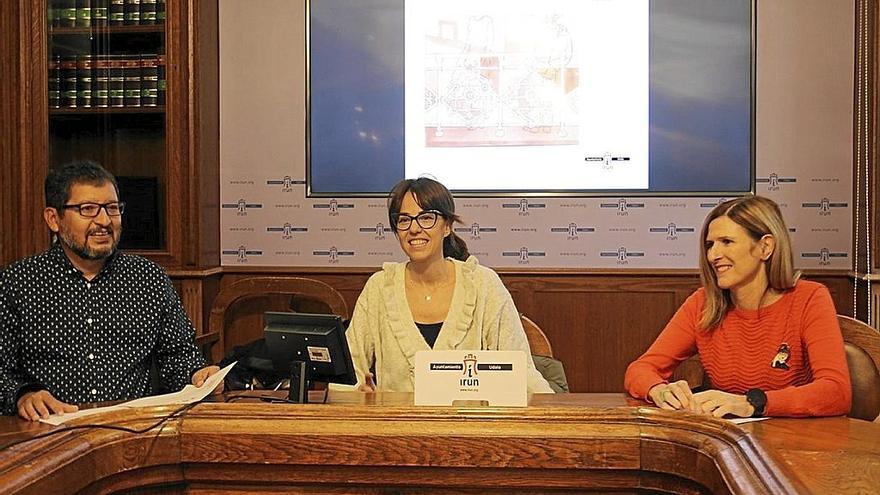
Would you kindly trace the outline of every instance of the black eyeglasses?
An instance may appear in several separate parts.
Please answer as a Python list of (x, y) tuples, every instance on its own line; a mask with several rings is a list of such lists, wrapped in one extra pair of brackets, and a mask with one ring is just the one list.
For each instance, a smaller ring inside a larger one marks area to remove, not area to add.
[(421, 212), (414, 216), (401, 213), (398, 213), (394, 216), (396, 229), (400, 231), (405, 231), (409, 230), (414, 219), (422, 229), (430, 229), (435, 226), (438, 217), (442, 216), (442, 212), (435, 210), (427, 210)]
[(113, 202), (104, 204), (90, 203), (63, 205), (62, 209), (77, 209), (79, 214), (84, 217), (91, 218), (97, 217), (102, 208), (106, 211), (107, 215), (112, 217), (119, 216), (124, 212), (125, 204), (124, 202)]

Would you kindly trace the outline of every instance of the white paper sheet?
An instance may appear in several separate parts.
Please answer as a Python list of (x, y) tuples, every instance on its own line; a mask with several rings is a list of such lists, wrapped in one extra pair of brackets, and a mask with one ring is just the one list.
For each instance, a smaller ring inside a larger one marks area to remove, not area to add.
[(742, 424), (770, 419), (769, 417), (759, 417), (755, 418), (750, 417), (746, 418), (734, 418), (727, 420), (735, 424)]
[(158, 406), (177, 404), (188, 404), (202, 400), (210, 394), (222, 381), (236, 363), (234, 362), (208, 378), (202, 386), (187, 385), (184, 389), (178, 392), (154, 396), (145, 397), (116, 405), (83, 410), (72, 413), (54, 414), (47, 419), (40, 419), (41, 422), (57, 426), (71, 420), (106, 412), (131, 408)]
[(104, 407), (80, 410), (73, 413), (60, 413), (51, 415), (46, 419), (41, 419), (38, 421), (52, 425), (59, 425), (71, 420), (106, 412), (123, 409), (122, 405), (115, 405)]

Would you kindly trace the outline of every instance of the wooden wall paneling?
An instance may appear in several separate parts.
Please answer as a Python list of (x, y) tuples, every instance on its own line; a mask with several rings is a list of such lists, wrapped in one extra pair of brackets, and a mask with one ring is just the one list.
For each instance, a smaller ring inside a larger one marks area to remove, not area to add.
[(216, 296), (219, 291), (222, 274), (222, 270), (218, 267), (209, 271), (210, 275), (202, 278), (202, 313), (203, 317), (201, 331), (200, 335), (207, 332), (210, 313), (210, 309)]
[(208, 312), (219, 289), (221, 271), (220, 267), (208, 270), (196, 271), (169, 271), (167, 275), (171, 278), (172, 284), (180, 299), (183, 307), (192, 322), (198, 336), (207, 332), (208, 320)]
[(181, 287), (180, 291), (182, 303), (195, 327), (196, 335), (200, 335), (204, 333), (204, 314), (202, 285), (201, 280), (189, 279), (183, 279), (181, 282)]
[(164, 249), (156, 251), (140, 251), (136, 253), (148, 257), (167, 268), (176, 268), (184, 265), (183, 254), (184, 246), (189, 244), (187, 236), (192, 226), (191, 213), (188, 207), (189, 201), (188, 177), (186, 165), (188, 144), (190, 139), (187, 124), (190, 117), (188, 82), (190, 57), (187, 41), (186, 1), (173, 1), (167, 3), (165, 34), (166, 44), (166, 69), (167, 89), (166, 96), (164, 169), (158, 172), (164, 194), (160, 199), (164, 204)]
[(186, 264), (203, 267), (220, 266), (220, 253), (219, 136), (219, 9), (218, 0), (188, 0), (190, 13), (188, 24), (190, 52), (191, 77), (188, 87), (188, 98), (192, 111), (192, 117), (189, 122), (188, 176), (192, 182), (189, 188), (193, 196), (191, 200), (193, 210), (192, 219), (197, 237), (189, 242), (184, 260)]
[(47, 65), (33, 60), (46, 61), (46, 3), (29, 0), (6, 0), (0, 6), (0, 27), (0, 52), (3, 60), (0, 64), (0, 108), (0, 136), (3, 197), (0, 203), (5, 210), (0, 218), (3, 241), (0, 253), (0, 266), (48, 247), (48, 236), (42, 218), (43, 201), (42, 182), (46, 170), (47, 154)]
[(857, 293), (853, 303), (856, 307), (855, 316), (861, 320), (877, 322), (872, 315), (870, 279), (880, 272), (880, 238), (877, 234), (880, 230), (880, 216), (877, 211), (880, 198), (880, 173), (878, 169), (878, 110), (877, 95), (880, 88), (880, 70), (878, 66), (878, 46), (880, 42), (880, 2), (876, 0), (855, 0), (855, 77), (853, 121), (853, 211), (854, 218), (853, 247), (854, 276), (858, 278)]
[(823, 284), (828, 288), (833, 300), (838, 314), (842, 314), (848, 316), (853, 316), (853, 293), (854, 287), (852, 278), (848, 273), (806, 272), (803, 276), (805, 279), (818, 282)]
[(868, 22), (865, 33), (867, 39), (864, 45), (868, 52), (864, 58), (868, 65), (865, 69), (865, 73), (871, 78), (866, 85), (869, 90), (865, 98), (868, 111), (867, 134), (865, 141), (868, 146), (867, 155), (869, 161), (868, 166), (871, 204), (869, 224), (872, 230), (872, 262), (874, 273), (874, 281), (871, 286), (873, 294), (871, 311), (865, 310), (868, 321), (876, 328), (880, 328), (880, 282), (880, 246), (880, 137), (878, 137), (880, 125), (880, 69), (880, 1), (876, 0), (867, 1)]
[(853, 283), (851, 278), (842, 274), (835, 275), (827, 274), (812, 274), (808, 273), (804, 275), (806, 279), (816, 281), (822, 283), (828, 288), (836, 307), (838, 313), (849, 316), (853, 316), (853, 306), (852, 302), (853, 296)]
[[(564, 363), (569, 384), (573, 392), (617, 392), (623, 390), (623, 374), (629, 363), (647, 349), (677, 309), (691, 293), (700, 286), (697, 272), (680, 271), (673, 273), (615, 273), (531, 272), (499, 270), (502, 280), (511, 293), (518, 310), (533, 319), (544, 331), (553, 346), (556, 357)], [(323, 281), (341, 293), (353, 312), (360, 291), (373, 270), (368, 268), (336, 269), (325, 272), (317, 270), (233, 268), (225, 266), (220, 286), (225, 286), (239, 279), (261, 275), (284, 275), (308, 277)], [(237, 335), (227, 335), (226, 350), (260, 337), (262, 332), (262, 312), (273, 309), (288, 309), (290, 300), (281, 298), (271, 298), (264, 301), (252, 301), (237, 307), (228, 324), (235, 324)], [(852, 306), (852, 283), (848, 273), (819, 272), (805, 277), (827, 284), (840, 314), (846, 314)]]
[[(862, 77), (862, 84), (856, 88), (856, 137), (856, 162), (854, 166), (860, 168), (863, 178), (867, 160), (868, 175), (865, 179), (869, 188), (867, 195), (872, 206), (868, 212), (869, 216), (867, 224), (871, 227), (872, 237), (871, 264), (875, 272), (880, 273), (880, 215), (880, 140), (878, 136), (878, 123), (880, 123), (880, 104), (877, 99), (880, 94), (880, 0), (857, 0), (857, 6), (856, 53), (857, 75)], [(865, 198), (865, 190), (861, 196)]]
[(628, 364), (646, 350), (684, 299), (697, 287), (694, 275), (669, 278), (649, 276), (581, 276), (551, 277), (517, 275), (502, 277), (520, 311), (535, 319), (547, 335), (555, 350), (556, 357), (564, 363), (567, 378), (572, 391), (614, 392), (622, 390), (623, 375)]
[(880, 328), (880, 283), (876, 282), (872, 282), (873, 297), (872, 306), (872, 313), (871, 325), (875, 328)]
[[(18, 173), (20, 166), (16, 163), (20, 154), (15, 122), (19, 121), (17, 107), (9, 104), (0, 104), (0, 186), (0, 233), (0, 269), (16, 259), (19, 233), (15, 228), (18, 206), (15, 196), (16, 187), (11, 186), (18, 183)], [(20, 62), (20, 55), (17, 47), (20, 15), (18, 2), (0, 2), (0, 53), (5, 54), (0, 59), (0, 95), (13, 95), (18, 91), (19, 79), (18, 66)]]
[(49, 245), (48, 229), (43, 219), (43, 210), (45, 206), (43, 183), (48, 167), (48, 100), (47, 93), (48, 83), (46, 2), (34, 2), (30, 0), (22, 0), (21, 22), (27, 27), (23, 33), (28, 45), (22, 48), (29, 58), (22, 60), (26, 75), (23, 81), (21, 95), (31, 95), (29, 102), (22, 97), (17, 104), (26, 108), (21, 112), (25, 117), (20, 124), (23, 128), (21, 137), (25, 140), (21, 149), (27, 152), (26, 157), (20, 161), (22, 168), (20, 196), (23, 220), (20, 229), (29, 229), (27, 233), (27, 243), (21, 247), (20, 258), (46, 249)]
[[(654, 340), (674, 312), (675, 294), (670, 292), (639, 292), (585, 291), (577, 295), (584, 303), (567, 302), (554, 291), (549, 291), (542, 294), (548, 313), (562, 316), (551, 328), (552, 340), (565, 342), (558, 355), (571, 371), (569, 376), (572, 391), (591, 390), (606, 392), (621, 390), (625, 370), (629, 363), (643, 353)], [(576, 313), (565, 316), (566, 308), (580, 308)], [(560, 323), (564, 323), (566, 328), (560, 328)]]

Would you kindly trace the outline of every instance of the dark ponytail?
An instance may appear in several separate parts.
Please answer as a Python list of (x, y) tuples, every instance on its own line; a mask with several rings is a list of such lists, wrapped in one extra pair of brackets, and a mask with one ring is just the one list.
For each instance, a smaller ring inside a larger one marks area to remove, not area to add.
[(444, 238), (443, 247), (443, 251), (444, 257), (452, 258), (461, 261), (466, 261), (470, 255), (465, 241), (453, 232), (451, 232), (448, 236)]

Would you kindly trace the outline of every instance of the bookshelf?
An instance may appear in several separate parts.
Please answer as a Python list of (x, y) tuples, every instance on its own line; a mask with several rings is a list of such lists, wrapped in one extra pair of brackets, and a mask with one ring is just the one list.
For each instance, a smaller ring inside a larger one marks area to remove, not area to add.
[(166, 75), (166, 2), (162, 0), (46, 0), (47, 54), (48, 167), (56, 167), (75, 160), (90, 159), (102, 164), (117, 176), (122, 198), (130, 205), (123, 219), (122, 249), (160, 252), (167, 249), (165, 230), (167, 183), (165, 169), (167, 80)]
[[(0, 99), (0, 120), (17, 124), (0, 127), (0, 139), (9, 146), (0, 147), (0, 180), (18, 186), (0, 195), (0, 224), (4, 232), (0, 266), (48, 248), (49, 236), (43, 217), (43, 181), (49, 169), (74, 160), (93, 159), (118, 176), (122, 195), (129, 205), (124, 216), (123, 249), (147, 257), (167, 268), (184, 287), (202, 283), (199, 274), (219, 266), (219, 137), (218, 0), (155, 0), (156, 15), (149, 14), (154, 2), (119, 0), (0, 0), (0, 75), (0, 94), (16, 96)], [(112, 87), (110, 69), (123, 62), (121, 103), (118, 73)], [(186, 291), (194, 307), (198, 291)]]

